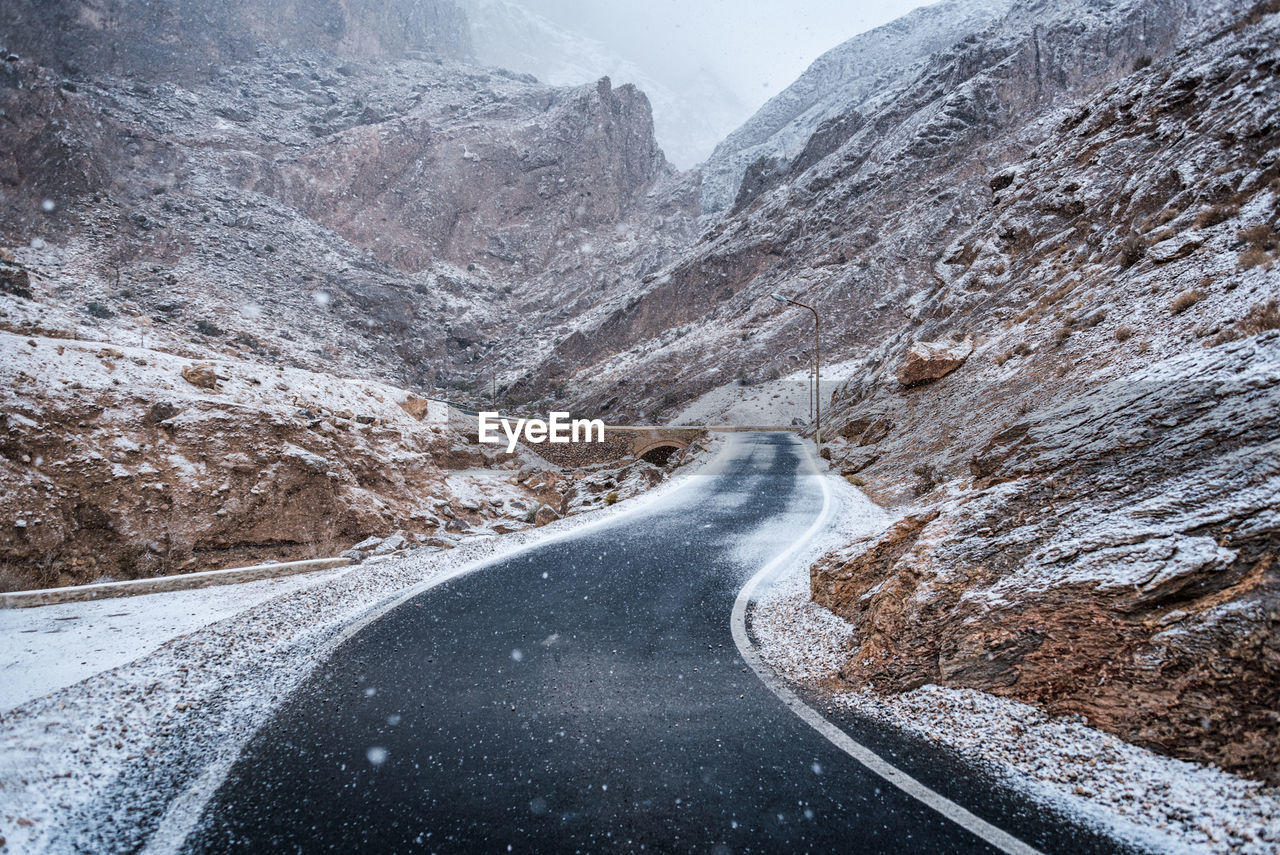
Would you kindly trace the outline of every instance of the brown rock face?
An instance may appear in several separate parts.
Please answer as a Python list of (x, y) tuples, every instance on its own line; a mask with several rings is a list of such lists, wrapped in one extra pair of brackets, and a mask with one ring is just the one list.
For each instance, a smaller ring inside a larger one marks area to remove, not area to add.
[(967, 338), (963, 341), (916, 342), (910, 347), (903, 362), (896, 370), (897, 381), (903, 386), (911, 386), (943, 377), (960, 367), (973, 351), (973, 342), (971, 338)]
[(1273, 417), (1280, 394), (1280, 331), (1170, 359), (992, 433), (968, 461), (975, 480), (868, 541), (858, 543), (815, 566), (810, 582), (814, 600), (852, 622), (858, 634), (842, 679), (884, 691), (904, 691), (926, 683), (979, 689), (1041, 705), (1054, 713), (1076, 713), (1131, 742), (1274, 782), (1280, 777), (1280, 566), (1280, 514), (1280, 426)]
[(542, 505), (536, 512), (534, 518), (534, 524), (537, 526), (542, 526), (559, 519), (560, 515), (555, 509), (547, 505)]

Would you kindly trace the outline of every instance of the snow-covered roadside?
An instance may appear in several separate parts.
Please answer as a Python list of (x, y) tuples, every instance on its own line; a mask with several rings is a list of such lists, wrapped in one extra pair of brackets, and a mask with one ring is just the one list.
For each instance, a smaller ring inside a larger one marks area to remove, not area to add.
[[(714, 438), (702, 453), (653, 490), (614, 506), (501, 537), (475, 538), (452, 550), (416, 550), (399, 559), (356, 566), (310, 578), (311, 583), (272, 592), (269, 600), (243, 596), (238, 613), (176, 635), (150, 652), (0, 714), (0, 834), (9, 852), (132, 851), (142, 846), (159, 825), (173, 801), (210, 769), (228, 765), (280, 701), (332, 652), (344, 629), (411, 588), (465, 573), (512, 552), (647, 508), (698, 476), (724, 442)], [(151, 597), (101, 602), (125, 612)], [(235, 588), (216, 588), (201, 593), (229, 598)], [(48, 607), (25, 610), (32, 622)], [(178, 594), (160, 594), (152, 602), (167, 603)], [(5, 635), (6, 649), (16, 643)], [(175, 610), (165, 604), (159, 614)]]
[[(1052, 717), (1035, 707), (973, 690), (928, 685), (902, 695), (879, 695), (867, 690), (832, 694), (831, 703), (930, 740), (978, 763), (1007, 784), (1124, 842), (1164, 852), (1272, 853), (1280, 844), (1280, 791), (1213, 768), (1156, 754), (1088, 726), (1078, 716)], [(786, 680), (810, 687), (837, 674), (857, 628), (809, 600), (809, 567), (824, 552), (888, 525), (893, 520), (837, 475), (827, 473), (836, 506), (832, 528), (808, 546), (757, 597), (748, 622), (762, 659)]]
[(0, 638), (5, 641), (0, 657), (0, 713), (109, 669), (140, 659), (167, 641), (240, 613), (275, 598), (329, 581), (348, 568), (224, 586), (18, 609), (0, 609)]
[[(701, 424), (751, 426), (775, 426), (790, 425), (795, 417), (806, 421), (811, 418), (811, 372), (806, 366), (784, 376), (747, 385), (735, 381), (712, 389), (690, 403), (670, 419), (671, 424)], [(820, 387), (820, 402), (823, 413), (829, 407), (833, 393), (858, 368), (862, 367), (864, 359), (858, 358), (823, 366)]]

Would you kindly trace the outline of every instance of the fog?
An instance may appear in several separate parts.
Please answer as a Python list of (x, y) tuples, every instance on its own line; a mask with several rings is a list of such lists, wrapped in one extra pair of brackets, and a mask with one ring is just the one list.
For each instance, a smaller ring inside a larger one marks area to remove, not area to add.
[(703, 160), (718, 141), (743, 122), (769, 98), (791, 84), (820, 54), (853, 36), (890, 21), (926, 3), (915, 0), (796, 0), (786, 3), (767, 0), (708, 0), (692, 3), (669, 0), (517, 0), (472, 0), (469, 11), (481, 29), (487, 17), (492, 26), (498, 17), (496, 6), (504, 9), (502, 26), (509, 23), (512, 7), (528, 10), (561, 30), (587, 40), (589, 46), (575, 47), (572, 57), (550, 57), (527, 38), (486, 41), (483, 35), (477, 41), (487, 60), (521, 68), (559, 86), (588, 82), (587, 76), (609, 74), (617, 83), (636, 82), (653, 100), (657, 134), (671, 161), (684, 168)]

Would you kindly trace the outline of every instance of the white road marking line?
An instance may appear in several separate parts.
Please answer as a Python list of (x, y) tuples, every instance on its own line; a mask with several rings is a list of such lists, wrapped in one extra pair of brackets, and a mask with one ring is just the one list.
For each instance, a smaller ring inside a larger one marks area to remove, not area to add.
[(919, 782), (855, 740), (805, 703), (777, 678), (760, 658), (749, 638), (746, 628), (746, 611), (757, 589), (777, 575), (797, 552), (823, 530), (831, 515), (832, 496), (826, 478), (820, 473), (806, 447), (804, 451), (808, 466), (823, 489), (823, 507), (815, 521), (790, 547), (767, 564), (744, 585), (734, 603), (731, 619), (732, 636), (743, 658), (765, 685), (791, 710), (833, 744), (886, 781), (996, 848), (1010, 855), (1042, 855), (1039, 851)]

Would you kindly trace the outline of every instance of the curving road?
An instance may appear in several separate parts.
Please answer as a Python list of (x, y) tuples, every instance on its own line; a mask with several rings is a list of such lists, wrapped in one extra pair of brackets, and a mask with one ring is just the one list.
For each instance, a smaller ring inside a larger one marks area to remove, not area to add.
[[(787, 549), (821, 512), (824, 494), (799, 440), (788, 434), (737, 435), (716, 465), (661, 502), (547, 542), (435, 587), (388, 611), (347, 640), (255, 736), (209, 803), (183, 848), (193, 852), (582, 852), (615, 851), (792, 852), (974, 852), (1000, 849), (868, 769), (792, 712), (744, 662), (731, 636), (730, 617), (738, 591), (769, 560)], [(947, 797), (1044, 851), (1114, 851), (1113, 845), (1024, 803), (949, 756), (862, 722), (846, 722), (864, 743)]]

